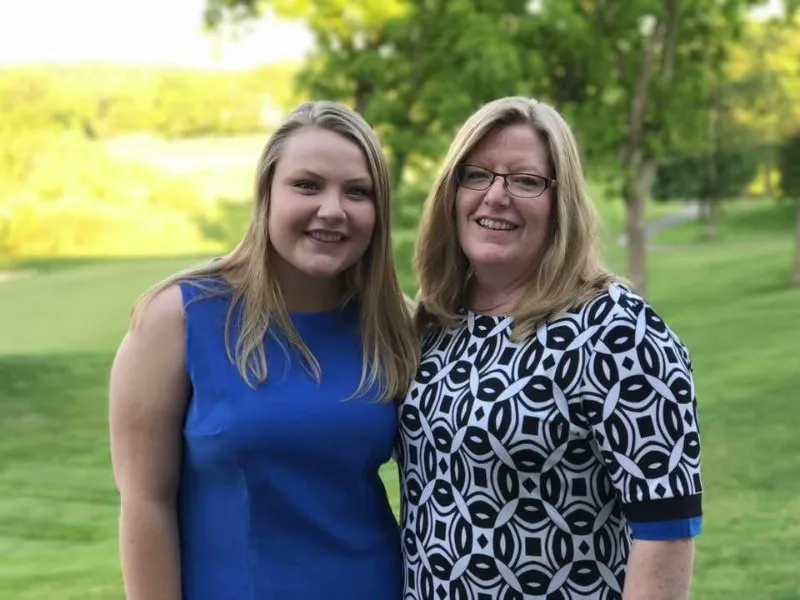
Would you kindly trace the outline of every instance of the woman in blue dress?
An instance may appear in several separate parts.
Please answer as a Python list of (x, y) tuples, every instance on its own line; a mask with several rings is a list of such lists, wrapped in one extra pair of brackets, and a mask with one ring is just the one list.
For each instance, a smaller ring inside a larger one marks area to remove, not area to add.
[(120, 546), (122, 570), (128, 600), (374, 600), (397, 600), (402, 594), (402, 564), (398, 527), (378, 471), (390, 458), (397, 431), (396, 399), (406, 391), (418, 363), (418, 343), (396, 278), (391, 250), (388, 171), (375, 133), (359, 115), (333, 102), (316, 102), (297, 107), (271, 137), (259, 162), (253, 218), (241, 243), (223, 258), (171, 276), (147, 292), (134, 309), (131, 325), (116, 355), (110, 379), (110, 428), (114, 476), (121, 496)]

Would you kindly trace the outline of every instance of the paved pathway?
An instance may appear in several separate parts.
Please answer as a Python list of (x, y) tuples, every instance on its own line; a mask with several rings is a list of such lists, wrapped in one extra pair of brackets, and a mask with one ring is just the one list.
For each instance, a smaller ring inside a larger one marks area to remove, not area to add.
[[(692, 220), (698, 217), (700, 213), (700, 202), (689, 202), (681, 210), (675, 213), (647, 223), (646, 228), (646, 233), (649, 239), (660, 231), (681, 223)], [(668, 245), (648, 244), (648, 248), (652, 250), (670, 250), (686, 248), (686, 245)], [(617, 237), (617, 243), (623, 246), (627, 246), (627, 234), (624, 232)]]

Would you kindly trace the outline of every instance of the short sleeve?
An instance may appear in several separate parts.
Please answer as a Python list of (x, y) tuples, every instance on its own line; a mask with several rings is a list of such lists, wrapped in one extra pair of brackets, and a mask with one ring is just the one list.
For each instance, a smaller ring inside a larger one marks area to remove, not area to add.
[(630, 525), (633, 539), (664, 540), (694, 537), (700, 532), (702, 516), (702, 491), (698, 411), (690, 356), (687, 349), (647, 302), (624, 288), (618, 288), (612, 295), (615, 304), (596, 335), (584, 365), (581, 404), (595, 443), (621, 504), (622, 511)]

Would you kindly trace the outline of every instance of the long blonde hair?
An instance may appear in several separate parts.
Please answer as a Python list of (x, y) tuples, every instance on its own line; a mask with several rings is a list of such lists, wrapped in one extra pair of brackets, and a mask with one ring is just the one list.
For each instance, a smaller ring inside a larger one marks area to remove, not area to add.
[[(389, 401), (404, 395), (415, 373), (419, 357), (419, 342), (395, 272), (391, 238), (389, 199), (390, 190), (387, 163), (375, 133), (361, 116), (338, 103), (320, 101), (301, 105), (291, 112), (270, 138), (259, 160), (255, 191), (255, 205), (249, 227), (240, 243), (221, 259), (174, 274), (147, 291), (134, 308), (132, 320), (134, 324), (142, 305), (166, 288), (182, 281), (190, 282), (212, 294), (221, 293), (207, 284), (208, 278), (223, 277), (228, 281), (224, 291), (232, 296), (223, 334), (228, 356), (248, 384), (265, 382), (268, 370), (263, 342), (274, 321), (286, 338), (301, 354), (304, 365), (319, 383), (322, 377), (320, 365), (294, 328), (271, 265), (273, 250), (269, 241), (268, 226), (271, 187), (276, 165), (280, 159), (283, 146), (292, 134), (303, 128), (317, 128), (337, 133), (356, 143), (364, 153), (373, 183), (376, 219), (372, 240), (364, 256), (344, 274), (345, 290), (344, 304), (356, 300), (360, 306), (360, 336), (363, 354), (361, 381), (355, 395), (377, 384), (379, 398)], [(238, 336), (232, 348), (229, 334), (236, 308), (241, 305)]]
[(600, 264), (599, 219), (589, 196), (575, 139), (563, 117), (552, 106), (524, 97), (505, 97), (484, 105), (465, 122), (453, 141), (431, 191), (424, 204), (420, 230), (415, 249), (415, 263), (420, 287), (416, 315), (417, 326), (421, 331), (444, 325), (454, 325), (460, 321), (460, 313), (466, 305), (466, 293), (471, 271), (469, 262), (459, 244), (455, 215), (456, 170), (490, 132), (499, 127), (527, 123), (540, 135), (547, 148), (553, 178), (557, 180), (553, 201), (555, 208), (550, 237), (543, 258), (531, 273), (530, 283), (513, 313), (515, 318), (514, 335), (519, 339), (530, 335), (538, 324), (588, 300), (615, 280)]

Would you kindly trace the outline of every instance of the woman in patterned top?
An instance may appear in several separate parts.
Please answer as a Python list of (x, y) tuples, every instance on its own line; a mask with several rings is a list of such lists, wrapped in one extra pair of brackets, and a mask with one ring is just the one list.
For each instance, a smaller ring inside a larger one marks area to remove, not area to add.
[(693, 562), (693, 541), (701, 526), (700, 444), (692, 369), (687, 349), (649, 304), (602, 268), (598, 251), (597, 218), (587, 192), (576, 142), (567, 124), (553, 108), (530, 99), (512, 97), (494, 101), (479, 109), (464, 125), (453, 142), (441, 172), (425, 204), (416, 255), (421, 290), (416, 318), (424, 337), (421, 366), (401, 408), (399, 452), (403, 501), (402, 518), (406, 600), (651, 599), (687, 599)]

